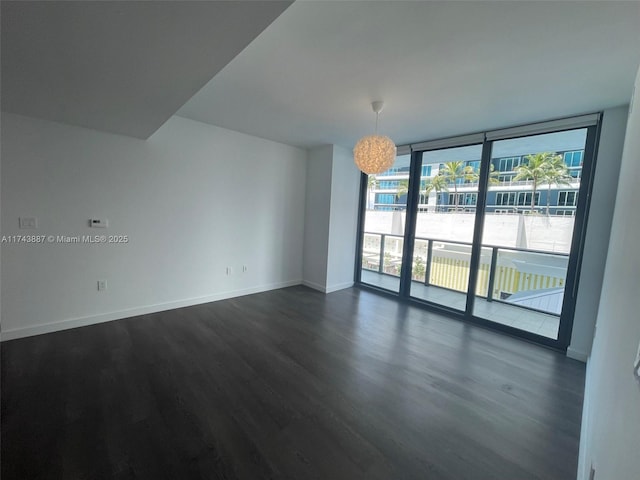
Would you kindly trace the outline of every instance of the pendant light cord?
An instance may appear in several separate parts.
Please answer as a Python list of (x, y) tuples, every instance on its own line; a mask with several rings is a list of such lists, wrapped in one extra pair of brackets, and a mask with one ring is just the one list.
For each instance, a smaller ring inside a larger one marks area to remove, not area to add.
[(378, 128), (378, 124), (379, 112), (376, 112), (376, 118), (375, 131), (376, 136), (377, 134)]

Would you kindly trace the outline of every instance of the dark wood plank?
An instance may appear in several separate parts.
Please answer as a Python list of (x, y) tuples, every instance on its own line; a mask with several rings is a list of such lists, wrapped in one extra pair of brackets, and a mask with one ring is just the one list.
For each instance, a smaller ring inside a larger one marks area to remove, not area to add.
[(351, 289), (324, 295), (301, 286), (2, 343), (2, 479), (434, 479), (575, 479), (585, 367), (556, 352), (411, 307), (363, 290)]

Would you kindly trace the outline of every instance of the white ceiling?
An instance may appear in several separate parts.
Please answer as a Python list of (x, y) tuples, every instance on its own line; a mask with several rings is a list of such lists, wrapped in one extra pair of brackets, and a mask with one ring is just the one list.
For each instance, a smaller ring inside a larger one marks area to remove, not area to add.
[(640, 2), (584, 2), (512, 1), (508, 2), (342, 1), (299, 0), (287, 9), (290, 2), (256, 1), (138, 1), (16, 2), (2, 1), (2, 110), (143, 138), (147, 138), (173, 114), (305, 148), (330, 143), (351, 147), (357, 139), (373, 130), (375, 117), (369, 103), (380, 98), (386, 102), (379, 130), (402, 144), (588, 112), (628, 103), (640, 55)]
[(1, 1), (1, 60), (2, 110), (146, 139), (155, 131), (282, 12), (291, 2), (208, 1), (198, 2), (166, 1), (65, 1), (19, 2)]
[(379, 130), (402, 144), (594, 111), (628, 103), (640, 57), (640, 4), (636, 2), (566, 2), (520, 1), (503, 2), (297, 1), (179, 110), (178, 115), (304, 148), (329, 143), (352, 147), (359, 137), (373, 131), (375, 118), (369, 102), (380, 99), (386, 102)]

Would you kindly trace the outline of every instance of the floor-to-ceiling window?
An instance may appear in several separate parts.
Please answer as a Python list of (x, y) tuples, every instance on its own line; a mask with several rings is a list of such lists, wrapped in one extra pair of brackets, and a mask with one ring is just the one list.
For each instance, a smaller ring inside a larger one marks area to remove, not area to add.
[[(473, 316), (553, 339), (558, 337), (560, 318), (565, 298), (565, 290), (576, 216), (577, 199), (581, 184), (582, 161), (587, 138), (587, 128), (552, 133), (526, 136), (496, 141), (491, 144), (491, 165), (494, 176), (503, 176), (504, 180), (492, 181), (491, 176), (486, 191), (480, 261), (477, 273), (476, 294), (473, 309)], [(505, 158), (513, 159), (512, 164), (504, 162)]]
[(477, 197), (480, 159), (482, 152), (482, 144), (440, 149), (423, 152), (415, 161), (420, 163), (421, 171), (429, 175), (421, 175), (419, 201), (416, 217), (413, 246), (412, 273), (409, 291), (409, 296), (461, 311), (465, 310), (469, 281), (471, 250), (473, 238)]
[(399, 292), (404, 248), (404, 234), (410, 173), (410, 155), (398, 155), (393, 166), (388, 170), (378, 175), (369, 175), (366, 179), (366, 187), (364, 207), (364, 231), (362, 235), (361, 252), (361, 281), (394, 292)]
[(587, 216), (599, 115), (580, 117), (412, 145), (403, 151), (390, 171), (370, 176), (364, 181), (358, 280), (363, 285), (384, 289), (401, 297), (546, 344), (566, 348), (571, 329), (582, 246)]

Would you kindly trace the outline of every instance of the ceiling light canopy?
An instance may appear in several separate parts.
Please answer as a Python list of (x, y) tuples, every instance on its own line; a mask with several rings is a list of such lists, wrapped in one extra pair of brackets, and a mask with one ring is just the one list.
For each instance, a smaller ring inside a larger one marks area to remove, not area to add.
[(355, 164), (360, 170), (366, 174), (374, 174), (381, 173), (389, 169), (394, 163), (396, 156), (396, 145), (389, 137), (377, 134), (378, 118), (384, 104), (381, 100), (372, 103), (372, 108), (376, 115), (376, 127), (375, 134), (363, 137), (356, 144), (353, 151)]

